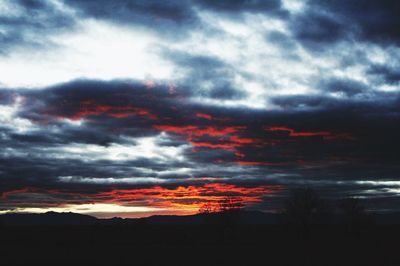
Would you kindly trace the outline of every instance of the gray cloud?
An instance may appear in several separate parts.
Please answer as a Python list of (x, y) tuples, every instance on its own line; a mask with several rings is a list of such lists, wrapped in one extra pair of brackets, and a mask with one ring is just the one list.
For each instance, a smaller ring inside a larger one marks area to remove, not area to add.
[[(356, 9), (356, 1), (308, 1), (301, 11), (289, 13), (279, 1), (79, 1), (64, 1), (64, 8), (47, 1), (11, 1), (15, 15), (0, 14), (0, 43), (4, 57), (16, 49), (51, 46), (48, 36), (61, 32), (75, 30), (83, 19), (94, 19), (124, 27), (138, 27), (151, 31), (164, 41), (156, 44), (161, 57), (174, 65), (181, 78), (171, 81), (158, 80), (149, 85), (142, 80), (123, 79), (106, 81), (87, 79), (75, 80), (34, 89), (14, 88), (0, 89), (0, 192), (4, 195), (11, 191), (26, 191), (25, 196), (20, 195), (5, 203), (10, 208), (21, 206), (51, 206), (66, 202), (88, 203), (102, 192), (117, 189), (149, 188), (156, 184), (165, 187), (196, 185), (218, 182), (243, 186), (280, 185), (286, 189), (307, 184), (326, 191), (334, 198), (350, 195), (385, 198), (389, 201), (388, 208), (394, 208), (398, 200), (398, 185), (382, 181), (396, 181), (399, 176), (400, 94), (394, 87), (399, 84), (398, 57), (394, 52), (388, 60), (385, 47), (398, 51), (398, 19), (393, 12), (399, 5), (393, 1), (374, 2), (366, 1)], [(174, 42), (183, 41), (198, 29), (203, 35), (221, 38), (221, 42), (235, 40), (244, 41), (239, 32), (230, 33), (199, 19), (199, 12), (206, 12), (238, 24), (266, 17), (281, 23), (282, 28), (250, 31), (271, 46), (265, 57), (243, 56), (243, 65), (259, 60), (270, 64), (254, 64), (269, 67), (248, 71), (215, 54), (174, 47)], [(253, 108), (253, 101), (243, 105), (235, 104), (252, 96), (252, 91), (241, 88), (236, 81), (238, 76), (249, 82), (254, 81), (261, 92), (256, 100), (268, 102), (270, 106)], [(336, 58), (339, 70), (321, 66), (315, 62)], [(311, 90), (304, 93), (296, 91), (300, 84)], [(279, 93), (284, 86), (293, 89), (288, 93)], [(266, 198), (264, 202), (286, 196), (283, 192), (274, 199)], [(146, 149), (140, 149), (143, 140), (148, 141)], [(392, 91), (383, 91), (381, 86), (391, 86)], [(223, 105), (224, 101), (232, 101), (231, 105)], [(375, 206), (384, 206), (379, 199)], [(215, 105), (204, 101), (212, 99)], [(384, 55), (377, 59), (375, 53)], [(288, 59), (283, 65), (278, 62)]]
[(76, 19), (73, 15), (63, 11), (62, 8), (55, 5), (48, 1), (42, 0), (31, 1), (29, 0), (23, 0), (19, 1), (8, 1), (5, 5), (6, 9), (4, 13), (0, 14), (0, 25), (4, 31), (0, 31), (0, 43), (2, 47), (1, 53), (6, 54), (11, 50), (17, 48), (30, 47), (37, 48), (54, 45), (46, 38), (50, 34), (59, 33), (63, 31), (70, 30), (75, 27)]
[[(316, 180), (328, 182), (384, 178), (391, 180), (395, 179), (399, 170), (397, 152), (400, 144), (397, 137), (400, 133), (398, 94), (375, 93), (374, 100), (379, 99), (379, 105), (372, 100), (342, 100), (324, 97), (279, 97), (274, 100), (284, 108), (279, 111), (269, 111), (203, 106), (185, 101), (175, 101), (181, 97), (178, 92), (172, 95), (162, 86), (150, 89), (134, 81), (119, 81), (105, 82), (88, 80), (71, 82), (41, 90), (13, 91), (13, 97), (24, 97), (24, 104), (18, 114), (19, 118), (31, 120), (35, 129), (22, 132), (14, 132), (10, 129), (2, 129), (1, 184), (3, 192), (26, 187), (45, 189), (61, 189), (66, 190), (85, 189), (91, 193), (106, 189), (112, 180), (114, 187), (133, 187), (151, 185), (158, 178), (170, 184), (190, 184), (203, 182), (197, 177), (208, 177), (240, 184), (245, 181), (262, 184), (278, 184), (286, 186), (296, 186), (297, 182), (278, 178), (267, 178), (280, 173), (299, 178), (311, 184)], [(77, 157), (76, 153), (70, 153), (63, 148), (86, 147), (77, 145), (94, 145), (105, 152), (116, 144), (127, 146), (137, 144), (128, 142), (126, 138), (157, 137), (164, 130), (166, 136), (156, 142), (160, 149), (192, 144), (194, 148), (184, 150), (185, 161), (163, 161), (145, 158), (109, 160), (101, 157), (96, 159), (97, 152), (93, 153), (93, 157)], [(357, 87), (351, 82), (342, 81), (336, 86), (346, 91), (349, 97), (355, 95), (348, 87)], [(72, 125), (61, 119), (86, 119), (81, 125)], [(61, 182), (59, 176), (71, 177), (70, 182)], [(147, 108), (148, 113), (139, 113), (135, 108)], [(5, 90), (1, 92), (7, 100), (11, 92)], [(326, 86), (332, 90), (333, 81)], [(10, 99), (5, 106), (13, 104)], [(137, 183), (133, 182), (134, 178), (141, 181)], [(228, 132), (219, 134), (219, 130)], [(123, 179), (133, 178), (128, 182)]]

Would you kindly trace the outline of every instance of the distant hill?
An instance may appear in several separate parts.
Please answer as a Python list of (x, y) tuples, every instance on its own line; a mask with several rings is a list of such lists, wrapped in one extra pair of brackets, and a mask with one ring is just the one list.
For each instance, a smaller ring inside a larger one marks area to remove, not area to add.
[(132, 219), (126, 218), (98, 219), (92, 216), (73, 213), (65, 213), (49, 212), (41, 214), (33, 214), (29, 213), (23, 214), (18, 214), (12, 213), (0, 215), (0, 224), (7, 225), (91, 225), (121, 225), (144, 224), (215, 224), (220, 222), (229, 220), (241, 224), (274, 224), (278, 223), (279, 215), (253, 211), (240, 211), (240, 212), (225, 214), (227, 213), (220, 213), (200, 214), (185, 216), (177, 216), (169, 215), (167, 216), (157, 215), (149, 217)]
[[(22, 214), (18, 214), (12, 213), (0, 215), (0, 225), (4, 225), (8, 226), (12, 225), (19, 226), (42, 225), (133, 225), (138, 224), (161, 225), (185, 225), (216, 224), (225, 222), (246, 225), (267, 225), (280, 224), (282, 220), (282, 214), (267, 213), (256, 211), (241, 211), (230, 213), (221, 213), (199, 214), (184, 216), (180, 216), (166, 215), (168, 216), (159, 215), (143, 218), (125, 218), (99, 219), (92, 216), (74, 213), (65, 213), (49, 212), (41, 214), (34, 214), (30, 213)], [(388, 213), (386, 214), (379, 214), (374, 216), (374, 221), (378, 224), (400, 224), (400, 213)], [(341, 224), (340, 217), (336, 223)]]
[(0, 215), (0, 224), (5, 225), (19, 225), (17, 226), (26, 225), (26, 226), (33, 225), (93, 225), (97, 223), (98, 219), (94, 217), (88, 215), (84, 215), (70, 212), (68, 213), (46, 212), (48, 213), (36, 214), (30, 213), (18, 214), (12, 213)]
[(279, 214), (266, 213), (257, 211), (238, 211), (240, 212), (222, 213), (198, 214), (187, 216), (157, 216), (159, 215), (139, 219), (140, 221), (145, 222), (149, 224), (205, 224), (215, 224), (226, 221), (227, 222), (234, 222), (238, 224), (277, 224), (281, 218)]
[[(303, 227), (291, 227), (280, 223), (282, 215), (251, 211), (240, 212), (201, 214), (186, 216), (154, 216), (146, 218), (132, 219), (113, 218), (109, 219), (98, 219), (94, 217), (72, 213), (18, 214), (6, 214), (0, 216), (0, 228), (1, 265), (162, 265), (166, 264), (181, 265), (312, 265), (336, 266), (341, 265), (400, 265), (400, 259), (397, 255), (400, 232), (399, 214), (377, 214), (376, 223), (387, 225), (351, 227), (333, 219), (332, 224), (325, 226), (316, 226), (307, 230)], [(237, 224), (246, 226), (231, 226)]]

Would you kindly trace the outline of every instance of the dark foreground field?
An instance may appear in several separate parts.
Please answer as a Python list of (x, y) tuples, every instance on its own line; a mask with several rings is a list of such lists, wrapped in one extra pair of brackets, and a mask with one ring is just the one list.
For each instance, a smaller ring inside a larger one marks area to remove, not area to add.
[(132, 265), (299, 265), (400, 265), (400, 254), (399, 250), (400, 230), (399, 225), (370, 225), (365, 227), (349, 229), (346, 225), (313, 226), (308, 232), (287, 225), (269, 224), (188, 224), (148, 223), (144, 222), (128, 223), (109, 222), (89, 225), (2, 225), (1, 230), (1, 256), (0, 265)]

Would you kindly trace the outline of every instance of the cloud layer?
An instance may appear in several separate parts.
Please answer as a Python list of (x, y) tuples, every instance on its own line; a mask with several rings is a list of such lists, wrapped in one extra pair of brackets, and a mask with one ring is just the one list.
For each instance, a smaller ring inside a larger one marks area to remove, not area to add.
[(398, 19), (394, 11), (398, 7), (394, 1), (364, 1), (360, 8), (354, 9), (355, 1), (217, 1), (68, 1), (5, 1), (0, 10), (0, 42), (1, 48), (0, 75), (0, 172), (1, 210), (45, 209), (92, 203), (154, 208), (164, 211), (196, 211), (203, 202), (219, 200), (228, 195), (240, 198), (248, 208), (271, 210), (279, 208), (279, 200), (292, 187), (312, 185), (334, 199), (350, 195), (365, 199), (373, 210), (395, 209), (398, 199), (400, 115)]

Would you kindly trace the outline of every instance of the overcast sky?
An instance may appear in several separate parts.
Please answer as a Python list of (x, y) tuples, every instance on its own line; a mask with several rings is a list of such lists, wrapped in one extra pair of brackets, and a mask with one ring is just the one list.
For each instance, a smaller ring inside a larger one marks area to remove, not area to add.
[(394, 0), (349, 0), (327, 1), (274, 0), (266, 1), (250, 0), (214, 1), (210, 0), (142, 1), (117, 0), (0, 0), (0, 213), (11, 211), (23, 212), (68, 211), (93, 214), (99, 217), (125, 216), (130, 217), (167, 213), (184, 214), (195, 213), (204, 202), (216, 203), (228, 195), (243, 202), (247, 208), (268, 211), (278, 209), (288, 190), (297, 187), (313, 187), (332, 200), (350, 196), (359, 197), (372, 210), (385, 211), (398, 210), (400, 201), (400, 3)]

